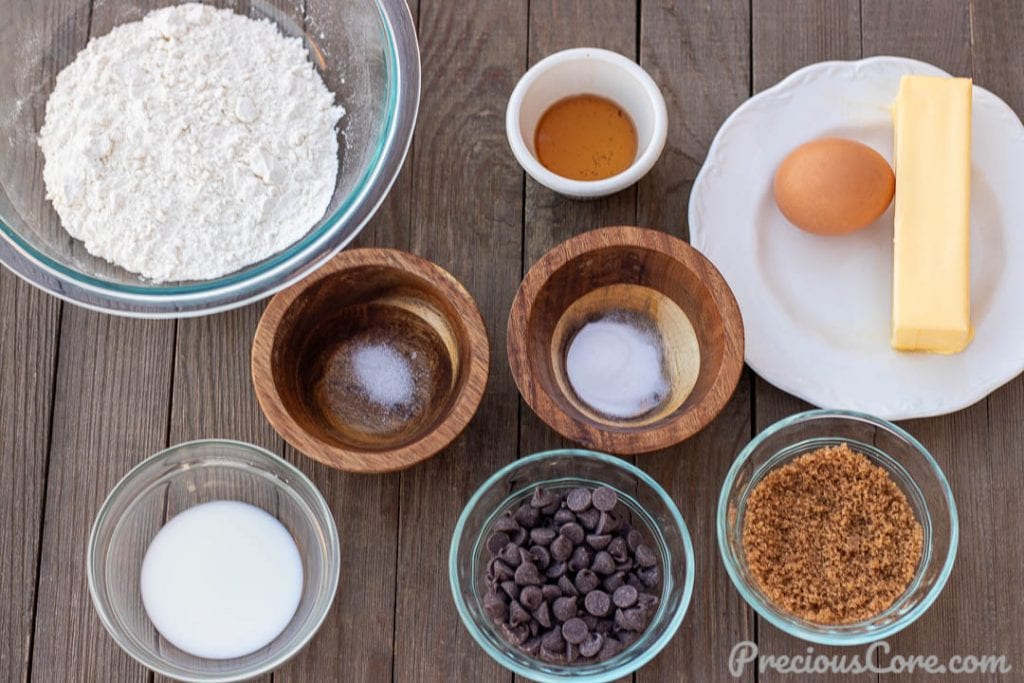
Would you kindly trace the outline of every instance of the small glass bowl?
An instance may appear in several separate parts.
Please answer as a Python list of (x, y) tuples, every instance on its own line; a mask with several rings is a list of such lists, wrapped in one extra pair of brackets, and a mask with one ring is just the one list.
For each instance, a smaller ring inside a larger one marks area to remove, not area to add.
[[(474, 494), (462, 512), (455, 529), (449, 555), (449, 578), (454, 600), (463, 623), (480, 646), (498, 663), (517, 674), (542, 682), (573, 680), (593, 683), (614, 680), (635, 671), (656, 656), (672, 638), (681, 624), (691, 599), (694, 581), (693, 549), (688, 530), (678, 509), (666, 492), (649, 475), (622, 459), (588, 450), (564, 449), (538, 453), (511, 463), (490, 477)], [(485, 569), (489, 557), (485, 544), (488, 533), (496, 520), (503, 512), (529, 498), (538, 485), (555, 491), (582, 486), (606, 486), (616, 490), (620, 502), (631, 514), (633, 526), (643, 532), (658, 555), (662, 576), (659, 608), (640, 638), (617, 655), (603, 662), (586, 665), (554, 665), (523, 653), (506, 641), (483, 609), (483, 597), (486, 592)]]
[[(330, 610), (339, 579), (340, 563), (339, 539), (333, 517), (323, 497), (306, 476), (278, 456), (250, 444), (224, 440), (202, 440), (179, 444), (153, 455), (135, 467), (115, 486), (101, 507), (90, 536), (87, 561), (88, 583), (92, 599), (101, 621), (119, 646), (143, 665), (160, 674), (180, 680), (207, 683), (245, 680), (276, 668), (300, 650), (313, 636)], [(140, 593), (141, 564), (152, 539), (166, 521), (183, 510), (205, 502), (227, 499), (245, 502), (261, 508), (277, 518), (288, 529), (298, 547), (303, 565), (303, 592), (292, 622), (270, 643), (252, 654), (232, 659), (216, 660), (196, 657), (178, 649), (160, 637), (146, 613)]]
[[(818, 644), (847, 646), (863, 644), (889, 637), (911, 624), (929, 608), (943, 588), (951, 572), (958, 543), (959, 530), (956, 509), (949, 484), (936, 462), (924, 447), (906, 431), (882, 419), (855, 412), (832, 410), (812, 410), (783, 419), (763, 431), (742, 450), (727, 475), (719, 498), (717, 525), (719, 548), (729, 576), (745, 601), (763, 618), (788, 634)], [(776, 606), (761, 590), (748, 568), (742, 543), (742, 527), (746, 503), (752, 490), (768, 472), (810, 451), (843, 443), (886, 469), (895, 483), (901, 488), (923, 529), (923, 554), (915, 575), (907, 590), (888, 609), (868, 620), (844, 625), (824, 625), (804, 620)]]

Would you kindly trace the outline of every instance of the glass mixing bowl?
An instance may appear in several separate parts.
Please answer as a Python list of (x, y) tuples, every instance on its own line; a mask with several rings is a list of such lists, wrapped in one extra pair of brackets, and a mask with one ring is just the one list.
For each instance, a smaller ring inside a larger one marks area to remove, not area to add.
[(56, 74), (73, 60), (90, 35), (106, 34), (112, 26), (141, 19), (153, 4), (138, 0), (105, 0), (90, 11), (91, 0), (35, 0), (18, 5), (18, 10), (0, 13), (0, 156), (0, 261), (27, 281), (70, 302), (101, 311), (139, 317), (175, 317), (206, 314), (237, 307), (277, 292), (313, 271), (352, 240), (377, 210), (399, 171), (411, 141), (419, 101), (420, 81), (419, 53), (414, 26), (405, 0), (341, 0), (303, 4), (284, 0), (234, 0), (219, 2), (247, 15), (274, 21), (284, 34), (302, 37), (321, 76), (348, 113), (339, 124), (339, 172), (333, 197), (325, 215), (300, 241), (263, 261), (213, 280), (156, 284), (90, 254), (66, 233), (46, 196), (42, 178), (43, 158), (36, 140)]
[[(884, 639), (909, 626), (931, 606), (949, 579), (956, 553), (959, 532), (956, 508), (950, 487), (941, 469), (926, 449), (906, 431), (884, 420), (856, 412), (833, 410), (812, 410), (786, 418), (765, 429), (742, 450), (727, 475), (720, 495), (717, 516), (718, 544), (727, 572), (743, 599), (770, 623), (789, 634), (814, 643), (829, 645), (859, 645)], [(923, 529), (923, 554), (914, 577), (906, 590), (889, 608), (870, 619), (855, 623), (830, 626), (807, 621), (777, 607), (760, 589), (748, 567), (742, 541), (743, 521), (750, 493), (768, 472), (807, 452), (844, 443), (887, 470), (893, 481), (901, 488)]]
[[(200, 440), (176, 445), (144, 460), (114, 487), (99, 511), (90, 536), (87, 561), (88, 587), (101, 622), (121, 648), (146, 667), (175, 679), (206, 683), (244, 680), (276, 668), (300, 650), (318, 630), (333, 602), (340, 574), (340, 546), (335, 522), (325, 500), (308, 478), (280, 457), (250, 444), (224, 440)], [(178, 513), (199, 504), (216, 500), (237, 500), (256, 506), (277, 518), (286, 527), (297, 545), (303, 566), (303, 587), (297, 611), (283, 631), (266, 646), (246, 656), (229, 659), (204, 659), (182, 651), (159, 637), (144, 608), (140, 586), (141, 564), (151, 541), (165, 522)]]
[[(533, 680), (551, 683), (566, 681), (597, 683), (619, 679), (638, 669), (655, 657), (675, 635), (689, 606), (694, 586), (694, 553), (688, 529), (677, 507), (664, 489), (646, 473), (621, 458), (581, 449), (563, 449), (539, 453), (515, 461), (498, 471), (480, 486), (465, 507), (456, 525), (449, 553), (449, 582), (459, 615), (474, 639), (494, 660), (511, 671)], [(486, 540), (496, 519), (505, 511), (529, 498), (537, 486), (556, 491), (578, 487), (608, 486), (617, 492), (620, 505), (627, 508), (632, 526), (642, 531), (657, 554), (662, 573), (658, 608), (640, 638), (606, 661), (582, 665), (552, 664), (525, 654), (507, 642), (483, 609), (483, 596), (487, 592), (485, 570), (489, 556)]]

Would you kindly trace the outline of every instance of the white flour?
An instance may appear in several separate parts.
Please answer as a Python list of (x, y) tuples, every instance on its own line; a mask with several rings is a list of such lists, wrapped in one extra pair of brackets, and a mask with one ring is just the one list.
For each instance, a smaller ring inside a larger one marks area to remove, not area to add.
[(156, 282), (216, 278), (279, 252), (306, 234), (324, 214), (331, 200), (339, 167), (335, 126), (344, 113), (313, 67), (300, 40), (283, 36), (273, 24), (194, 3), (151, 12), (142, 21), (119, 26), (107, 35), (93, 40), (59, 76), (48, 102), (39, 140), (45, 158), (44, 177), (47, 193), (69, 234), (83, 241), (88, 251)]

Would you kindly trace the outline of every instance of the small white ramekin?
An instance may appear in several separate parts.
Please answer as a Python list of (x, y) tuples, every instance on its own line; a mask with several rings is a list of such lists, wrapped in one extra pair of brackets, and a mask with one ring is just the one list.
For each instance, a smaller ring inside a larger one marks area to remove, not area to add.
[[(664, 98), (651, 76), (632, 60), (614, 52), (597, 48), (582, 47), (561, 51), (546, 57), (527, 71), (517, 84), (510, 98), (506, 112), (506, 130), (509, 143), (518, 162), (532, 178), (549, 189), (571, 198), (590, 199), (617, 193), (635, 183), (651, 169), (663, 150), (667, 134), (667, 113)], [(534, 138), (536, 127), (545, 111), (554, 103), (564, 98), (580, 94), (596, 95), (614, 101), (628, 113), (636, 126), (638, 141), (637, 156), (631, 165), (621, 173), (603, 180), (587, 181), (569, 179), (554, 173), (543, 166), (535, 155)]]

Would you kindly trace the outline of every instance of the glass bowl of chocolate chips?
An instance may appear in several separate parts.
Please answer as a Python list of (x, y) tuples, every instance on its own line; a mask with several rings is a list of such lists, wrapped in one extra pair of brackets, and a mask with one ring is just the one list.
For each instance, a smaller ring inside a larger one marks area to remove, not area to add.
[(585, 450), (567, 449), (539, 453), (516, 461), (494, 474), (476, 491), (457, 521), (449, 556), (449, 579), (460, 618), (478, 644), (500, 665), (536, 681), (610, 681), (635, 671), (653, 658), (673, 637), (684, 617), (692, 595), (694, 576), (693, 548), (685, 522), (669, 495), (648, 475), (621, 458)]

